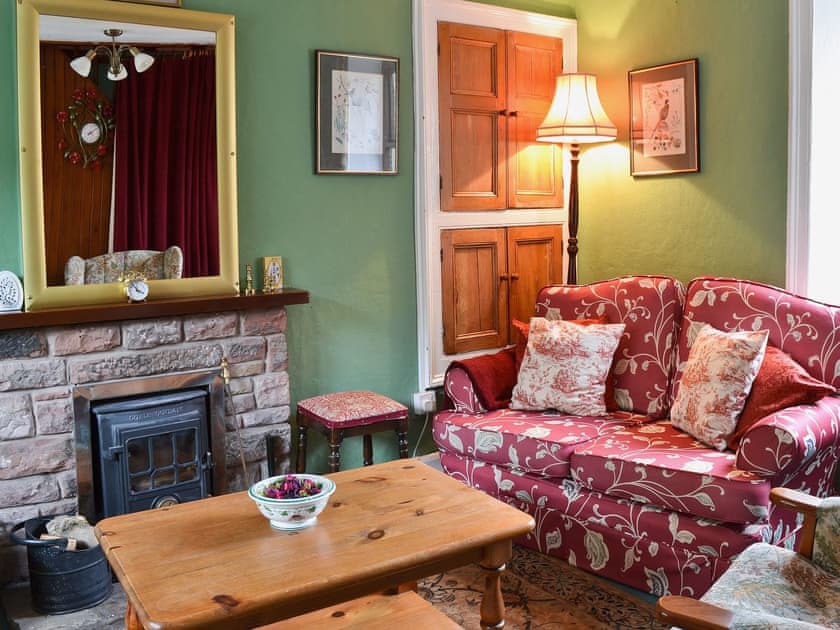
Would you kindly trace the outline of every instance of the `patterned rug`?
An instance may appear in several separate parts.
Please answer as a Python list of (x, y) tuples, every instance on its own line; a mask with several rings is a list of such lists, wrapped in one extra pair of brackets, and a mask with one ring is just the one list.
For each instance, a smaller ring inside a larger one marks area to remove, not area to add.
[[(502, 588), (506, 612), (506, 630), (554, 630), (558, 629), (615, 630), (665, 630), (669, 627), (654, 620), (654, 605), (592, 575), (575, 568), (563, 561), (523, 547), (514, 546), (513, 557), (502, 577)], [(479, 630), (479, 611), (484, 585), (484, 576), (476, 564), (428, 578), (419, 583), (419, 593), (466, 630)]]

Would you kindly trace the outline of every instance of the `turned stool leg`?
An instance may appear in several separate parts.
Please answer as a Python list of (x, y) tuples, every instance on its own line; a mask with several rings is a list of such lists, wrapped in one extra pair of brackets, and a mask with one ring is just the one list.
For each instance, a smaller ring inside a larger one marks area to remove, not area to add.
[(343, 437), (342, 431), (334, 429), (330, 431), (329, 442), (329, 446), (330, 452), (328, 460), (329, 464), (329, 469), (331, 473), (338, 472), (340, 468), (340, 448)]
[(368, 466), (372, 465), (373, 461), (373, 457), (372, 438), (371, 434), (365, 434), (363, 437), (363, 465)]
[(305, 426), (298, 419), (297, 438), (298, 436), (297, 445), (297, 454), (296, 473), (305, 473), (306, 467), (307, 432), (307, 427)]
[(399, 458), (408, 458), (409, 454), (409, 446), (407, 434), (408, 430), (408, 419), (400, 422), (399, 425), (395, 431), (397, 436), (399, 453)]

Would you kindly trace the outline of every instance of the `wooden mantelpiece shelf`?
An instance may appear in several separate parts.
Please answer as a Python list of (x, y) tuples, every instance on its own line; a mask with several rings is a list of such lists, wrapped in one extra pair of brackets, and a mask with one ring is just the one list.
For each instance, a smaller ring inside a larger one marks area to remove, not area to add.
[(271, 293), (259, 293), (247, 296), (242, 295), (206, 296), (199, 297), (156, 300), (139, 303), (118, 303), (49, 309), (31, 312), (20, 312), (0, 314), (0, 330), (7, 330), (101, 322), (151, 318), (180, 315), (247, 310), (309, 303), (309, 291), (293, 288), (287, 288)]

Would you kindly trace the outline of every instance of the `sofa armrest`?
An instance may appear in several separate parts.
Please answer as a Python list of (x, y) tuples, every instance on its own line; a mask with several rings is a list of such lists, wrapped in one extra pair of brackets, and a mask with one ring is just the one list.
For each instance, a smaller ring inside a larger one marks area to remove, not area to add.
[(444, 380), (444, 390), (455, 411), (474, 414), (507, 407), (510, 402), (512, 390), (516, 383), (515, 351), (512, 347), (490, 354), (484, 354), (453, 361), (447, 370)]
[(465, 370), (459, 367), (451, 367), (446, 373), (444, 380), (444, 391), (450, 402), (454, 411), (461, 413), (478, 414), (487, 411), (483, 406), (477, 396), (474, 384)]
[(736, 464), (737, 468), (768, 478), (776, 485), (783, 485), (783, 478), (794, 473), (827, 449), (833, 448), (840, 439), (840, 399), (836, 396), (827, 396), (813, 405), (801, 405), (790, 407), (769, 415), (757, 422), (743, 437), (738, 448)]

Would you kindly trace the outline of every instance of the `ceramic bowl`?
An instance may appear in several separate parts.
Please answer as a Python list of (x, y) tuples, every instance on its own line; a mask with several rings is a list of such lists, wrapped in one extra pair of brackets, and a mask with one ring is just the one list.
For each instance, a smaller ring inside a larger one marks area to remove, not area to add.
[(329, 478), (317, 475), (307, 474), (296, 474), (295, 477), (302, 481), (307, 479), (321, 485), (321, 492), (315, 495), (300, 498), (276, 499), (263, 496), (262, 493), (266, 487), (278, 480), (283, 479), (288, 475), (280, 475), (267, 478), (256, 483), (249, 488), (248, 493), (251, 499), (255, 501), (261, 513), (269, 520), (271, 527), (282, 530), (296, 530), (306, 528), (315, 524), (317, 517), (327, 505), (330, 496), (336, 489), (335, 483)]

